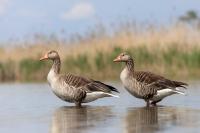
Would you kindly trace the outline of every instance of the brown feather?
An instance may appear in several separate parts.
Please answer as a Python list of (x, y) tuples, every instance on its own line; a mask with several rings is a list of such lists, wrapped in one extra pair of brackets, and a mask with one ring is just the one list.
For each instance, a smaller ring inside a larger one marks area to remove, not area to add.
[(70, 74), (67, 74), (62, 76), (66, 77), (65, 78), (65, 82), (71, 86), (78, 88), (80, 88), (84, 90), (85, 91), (89, 92), (96, 91), (109, 92), (113, 91), (117, 92), (119, 91), (115, 88), (109, 85), (103, 83), (99, 81), (95, 81), (91, 79), (82, 77), (80, 76), (78, 76)]
[(187, 84), (182, 82), (174, 81), (167, 79), (162, 76), (154, 74), (150, 72), (139, 71), (135, 71), (134, 73), (134, 77), (138, 82), (142, 82), (142, 83), (156, 87), (159, 91), (160, 89), (173, 88), (180, 87), (187, 88), (185, 87)]

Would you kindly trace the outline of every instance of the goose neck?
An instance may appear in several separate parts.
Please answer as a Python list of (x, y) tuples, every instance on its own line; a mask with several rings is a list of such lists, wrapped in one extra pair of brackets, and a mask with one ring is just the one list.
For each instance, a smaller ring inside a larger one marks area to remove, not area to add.
[(55, 59), (53, 60), (53, 64), (51, 69), (57, 74), (61, 73), (60, 72), (61, 63), (60, 58)]
[(127, 61), (126, 64), (126, 68), (127, 68), (129, 72), (134, 73), (134, 63), (133, 59), (131, 59)]

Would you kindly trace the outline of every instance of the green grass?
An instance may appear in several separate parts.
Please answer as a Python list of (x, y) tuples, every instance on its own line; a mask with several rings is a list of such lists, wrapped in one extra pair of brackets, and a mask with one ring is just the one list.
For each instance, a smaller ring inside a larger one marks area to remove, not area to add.
[(31, 59), (26, 59), (22, 60), (19, 64), (19, 70), (17, 70), (21, 73), (20, 74), (19, 80), (26, 81), (35, 81), (35, 80), (37, 81), (42, 80), (41, 77), (45, 77), (44, 74), (46, 73), (43, 73), (46, 68), (46, 67), (50, 66), (45, 62), (42, 62), (37, 60)]
[[(161, 74), (167, 76), (171, 78), (191, 79), (192, 78), (200, 78), (200, 49), (196, 48), (186, 52), (180, 50), (175, 47), (172, 47), (164, 51), (156, 50), (149, 50), (144, 46), (142, 47), (125, 49), (118, 47), (114, 47), (110, 52), (98, 51), (92, 58), (88, 53), (83, 53), (77, 56), (66, 56), (62, 62), (62, 72), (68, 72), (80, 75), (82, 75), (101, 80), (119, 80), (119, 75), (122, 69), (123, 63), (114, 63), (113, 60), (118, 54), (124, 51), (130, 54), (134, 58), (135, 64), (136, 69), (143, 70), (155, 71), (155, 73)], [(43, 81), (45, 80), (52, 63), (51, 61), (43, 62), (29, 58), (21, 60), (20, 62), (15, 62), (11, 60), (4, 62), (0, 62), (0, 81), (22, 81), (26, 82), (37, 81)]]

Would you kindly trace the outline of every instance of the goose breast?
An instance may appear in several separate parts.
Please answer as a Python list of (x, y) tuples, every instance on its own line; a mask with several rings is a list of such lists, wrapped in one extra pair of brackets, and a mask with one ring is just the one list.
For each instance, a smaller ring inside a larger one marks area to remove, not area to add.
[(63, 100), (69, 102), (73, 102), (82, 100), (86, 95), (86, 92), (85, 91), (80, 88), (82, 87), (77, 87), (74, 85), (72, 85), (66, 82), (67, 78), (65, 75), (59, 75), (55, 76), (53, 72), (50, 71), (47, 78), (50, 85), (54, 94)]
[(127, 68), (124, 68), (120, 75), (120, 78), (124, 87), (127, 91), (133, 95), (138, 98), (142, 98), (139, 94), (139, 93), (136, 88), (139, 86), (137, 80), (136, 82), (136, 78), (135, 80), (132, 76), (129, 76), (129, 72)]

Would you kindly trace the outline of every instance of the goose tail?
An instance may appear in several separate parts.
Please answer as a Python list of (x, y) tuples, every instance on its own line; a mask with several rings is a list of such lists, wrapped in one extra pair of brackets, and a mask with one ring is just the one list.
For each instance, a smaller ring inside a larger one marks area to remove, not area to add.
[(188, 95), (186, 93), (177, 88), (174, 90), (173, 90), (175, 93), (183, 95)]
[(110, 97), (114, 97), (119, 98), (119, 96), (111, 93), (104, 93)]

